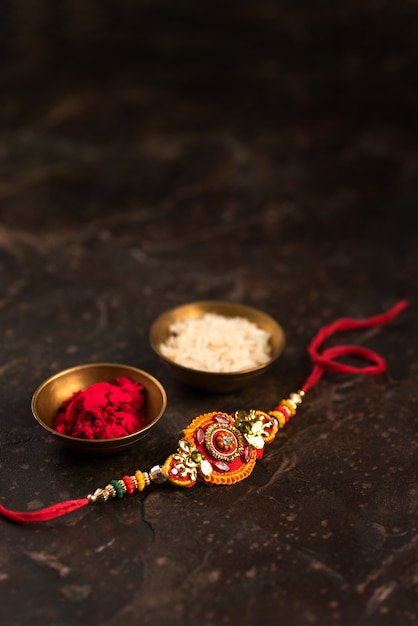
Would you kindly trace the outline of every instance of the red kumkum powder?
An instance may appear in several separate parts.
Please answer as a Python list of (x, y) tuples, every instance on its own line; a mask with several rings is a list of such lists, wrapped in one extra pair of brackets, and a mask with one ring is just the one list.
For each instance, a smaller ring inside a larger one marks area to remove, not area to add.
[(131, 434), (139, 430), (148, 423), (146, 399), (146, 390), (143, 385), (126, 377), (120, 377), (115, 380), (114, 384), (103, 382), (93, 384), (85, 390), (74, 392), (70, 398), (63, 402), (55, 419), (54, 427), (57, 432), (74, 437), (88, 439), (104, 439), (120, 437)]

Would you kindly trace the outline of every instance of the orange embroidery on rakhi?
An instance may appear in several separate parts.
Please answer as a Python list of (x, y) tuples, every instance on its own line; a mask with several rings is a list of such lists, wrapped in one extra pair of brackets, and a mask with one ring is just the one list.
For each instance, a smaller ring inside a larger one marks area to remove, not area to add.
[(224, 413), (217, 411), (213, 411), (215, 412), (206, 413), (199, 416), (194, 419), (184, 430), (184, 438), (188, 440), (190, 443), (194, 443), (194, 437), (195, 433), (199, 427), (202, 428), (207, 425), (212, 423), (212, 418), (216, 415), (223, 415), (228, 418), (231, 417)]
[(256, 462), (257, 458), (257, 452), (254, 448), (251, 452), (251, 458), (248, 462), (244, 464), (238, 469), (233, 472), (224, 474), (212, 473), (209, 477), (205, 477), (204, 481), (208, 484), (217, 485), (231, 485), (243, 480), (249, 476), (252, 472)]

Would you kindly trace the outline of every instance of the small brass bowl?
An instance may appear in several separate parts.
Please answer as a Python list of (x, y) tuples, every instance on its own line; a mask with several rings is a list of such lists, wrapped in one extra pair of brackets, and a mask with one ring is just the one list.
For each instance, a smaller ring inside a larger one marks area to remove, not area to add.
[[(146, 435), (156, 424), (162, 416), (166, 407), (167, 399), (165, 390), (158, 380), (146, 372), (131, 366), (111, 363), (92, 363), (78, 366), (62, 371), (45, 380), (37, 389), (32, 398), (31, 406), (33, 414), (40, 425), (59, 442), (71, 449), (92, 454), (107, 454), (122, 450), (136, 443)], [(61, 404), (77, 391), (86, 389), (93, 384), (100, 382), (106, 382), (113, 383), (118, 377), (127, 377), (142, 384), (146, 388), (147, 400), (147, 411), (150, 422), (137, 432), (122, 437), (105, 439), (86, 439), (69, 436), (58, 432), (53, 428), (54, 421)]]
[[(149, 337), (151, 346), (160, 359), (170, 367), (174, 375), (185, 384), (198, 389), (211, 392), (228, 392), (245, 387), (265, 372), (279, 356), (283, 350), (285, 343), (285, 335), (281, 326), (269, 315), (259, 310), (246, 305), (223, 301), (198, 301), (179, 306), (163, 313), (154, 321), (150, 328)], [(169, 328), (173, 323), (188, 318), (198, 318), (207, 313), (214, 313), (227, 317), (238, 317), (245, 318), (270, 334), (271, 353), (268, 361), (250, 369), (222, 373), (206, 371), (185, 367), (164, 356), (159, 346), (166, 341), (170, 334)]]

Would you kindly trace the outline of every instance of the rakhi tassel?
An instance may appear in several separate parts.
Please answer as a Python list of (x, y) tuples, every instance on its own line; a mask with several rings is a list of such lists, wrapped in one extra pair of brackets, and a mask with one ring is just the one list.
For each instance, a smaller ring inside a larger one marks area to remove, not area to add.
[(22, 523), (41, 522), (57, 518), (72, 512), (89, 504), (89, 499), (87, 498), (65, 501), (37, 511), (29, 512), (20, 512), (7, 509), (0, 504), (0, 515), (16, 523)]

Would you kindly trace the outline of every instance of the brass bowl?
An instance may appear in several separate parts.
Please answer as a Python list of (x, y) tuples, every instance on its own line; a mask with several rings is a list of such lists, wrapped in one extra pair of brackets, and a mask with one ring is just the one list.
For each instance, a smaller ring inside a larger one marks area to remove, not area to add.
[[(167, 399), (165, 390), (158, 380), (146, 372), (131, 366), (111, 363), (93, 363), (78, 366), (62, 371), (45, 380), (37, 389), (32, 398), (31, 406), (33, 414), (38, 422), (48, 433), (65, 446), (74, 450), (96, 454), (105, 454), (120, 451), (138, 442), (155, 426), (165, 411)], [(93, 384), (100, 382), (106, 382), (113, 383), (118, 377), (127, 377), (142, 384), (146, 388), (147, 400), (147, 408), (149, 423), (140, 430), (132, 434), (116, 438), (102, 439), (84, 439), (70, 436), (57, 432), (53, 427), (54, 421), (61, 404), (77, 391), (84, 390)]]
[[(228, 392), (242, 388), (251, 383), (269, 368), (282, 352), (285, 344), (285, 335), (283, 329), (272, 317), (258, 309), (241, 304), (224, 301), (199, 301), (178, 306), (161, 314), (151, 325), (149, 336), (151, 347), (164, 363), (170, 367), (174, 375), (185, 384), (198, 389), (211, 392)], [(227, 317), (242, 317), (247, 319), (270, 334), (271, 353), (270, 358), (267, 362), (250, 369), (224, 373), (204, 371), (183, 366), (164, 356), (159, 346), (166, 341), (170, 334), (170, 326), (179, 320), (202, 317), (205, 313), (215, 313)]]

